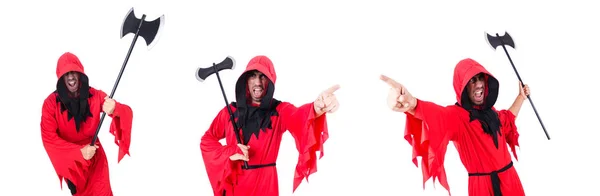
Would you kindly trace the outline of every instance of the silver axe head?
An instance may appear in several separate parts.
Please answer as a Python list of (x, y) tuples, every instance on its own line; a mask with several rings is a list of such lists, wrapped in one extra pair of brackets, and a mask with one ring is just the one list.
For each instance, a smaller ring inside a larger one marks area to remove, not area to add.
[(497, 47), (503, 45), (507, 45), (515, 49), (515, 44), (512, 38), (508, 32), (505, 32), (503, 36), (500, 36), (497, 32), (495, 37), (489, 34), (486, 31), (485, 36), (486, 34), (486, 39), (489, 45), (491, 46), (495, 51)]
[(200, 68), (202, 67), (197, 68), (195, 77), (198, 81), (203, 82), (204, 82), (206, 78), (213, 74), (222, 70), (229, 69), (233, 70), (235, 67), (236, 62), (235, 61), (233, 57), (229, 56), (224, 59), (224, 60), (217, 64), (212, 64), (214, 65), (206, 68)]
[(163, 15), (156, 19), (152, 21), (145, 21), (146, 16), (145, 14), (140, 18), (135, 17), (134, 8), (131, 8), (127, 14), (122, 24), (120, 35), (120, 38), (122, 38), (129, 33), (136, 34), (144, 39), (147, 45), (149, 50), (155, 45), (158, 39), (160, 33), (162, 29), (165, 24), (165, 16)]

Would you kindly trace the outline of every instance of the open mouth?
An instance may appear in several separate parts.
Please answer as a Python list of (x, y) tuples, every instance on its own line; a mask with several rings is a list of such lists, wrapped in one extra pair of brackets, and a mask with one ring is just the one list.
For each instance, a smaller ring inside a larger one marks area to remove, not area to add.
[(483, 94), (484, 96), (483, 89), (478, 89), (480, 90), (476, 90), (474, 93), (474, 98), (478, 101), (482, 101), (483, 99)]
[(69, 80), (71, 81), (67, 81), (69, 82), (67, 83), (69, 87), (75, 87), (76, 83), (76, 80)]
[(254, 87), (252, 90), (253, 95), (254, 97), (258, 97), (258, 96), (262, 95), (263, 91), (263, 88), (261, 87)]

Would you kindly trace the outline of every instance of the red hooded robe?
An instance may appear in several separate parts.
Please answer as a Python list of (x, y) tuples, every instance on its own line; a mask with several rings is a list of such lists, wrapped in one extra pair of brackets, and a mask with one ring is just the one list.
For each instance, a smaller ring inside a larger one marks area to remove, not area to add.
[[(232, 161), (228, 158), (235, 153), (243, 154), (237, 144), (236, 138), (227, 108), (225, 107), (217, 114), (212, 123), (201, 139), (200, 148), (208, 176), (215, 196), (225, 195), (230, 196), (279, 196), (277, 171), (275, 166), (282, 137), (285, 132), (289, 130), (295, 141), (299, 155), (293, 182), (293, 192), (306, 177), (307, 181), (309, 176), (317, 171), (317, 158), (316, 151), (320, 151), (320, 159), (323, 155), (323, 144), (328, 138), (328, 133), (325, 113), (316, 119), (312, 101), (299, 107), (287, 102), (281, 102), (272, 98), (276, 79), (276, 74), (272, 61), (265, 56), (255, 56), (248, 64), (244, 72), (239, 78), (236, 84), (236, 102), (229, 105), (235, 115), (235, 119), (241, 130), (244, 125), (250, 125), (257, 122), (262, 122), (258, 131), (254, 133), (247, 131), (240, 131), (244, 144), (250, 145), (248, 166), (253, 167), (260, 167), (252, 169), (242, 169), (243, 161)], [(246, 101), (247, 97), (247, 74), (256, 69), (264, 74), (269, 80), (266, 94), (262, 100), (260, 108), (264, 111), (266, 117), (262, 117), (257, 120), (252, 120), (251, 114), (242, 118), (250, 120), (248, 121), (239, 120), (240, 113), (251, 112), (261, 112)], [(227, 145), (223, 146), (218, 140), (225, 138)]]
[[(52, 93), (44, 100), (40, 125), (43, 145), (55, 170), (62, 188), (62, 179), (66, 180), (68, 184), (76, 187), (76, 196), (113, 196), (109, 180), (109, 173), (106, 155), (98, 138), (97, 143), (98, 147), (94, 156), (89, 160), (84, 160), (81, 150), (85, 145), (89, 146), (98, 126), (106, 93), (88, 86), (88, 79), (84, 72), (84, 68), (76, 55), (67, 52), (60, 57), (57, 64), (56, 73), (58, 78), (57, 89), (64, 83), (62, 76), (68, 72), (75, 71), (80, 73), (80, 94), (87, 96), (88, 116), (81, 120), (80, 126), (76, 126), (76, 118), (69, 114), (58, 90)], [(116, 102), (114, 112), (108, 116), (112, 118), (109, 132), (115, 136), (115, 142), (119, 147), (118, 162), (126, 155), (129, 155), (129, 149), (133, 114), (131, 108), (124, 104)], [(88, 93), (83, 93), (87, 88)]]
[[(519, 135), (515, 122), (515, 115), (507, 109), (498, 111), (493, 107), (498, 95), (499, 82), (484, 67), (474, 60), (468, 58), (461, 61), (455, 66), (453, 84), (456, 94), (457, 104), (444, 107), (431, 102), (417, 99), (417, 103), (414, 116), (406, 112), (405, 139), (413, 146), (413, 161), (418, 167), (416, 159), (419, 155), (422, 159), (423, 184), (430, 178), (438, 179), (442, 186), (450, 193), (450, 189), (448, 184), (444, 167), (444, 159), (449, 141), (453, 141), (462, 162), (469, 174), (468, 187), (469, 195), (474, 196), (492, 195), (498, 196), (498, 188), (503, 196), (524, 196), (524, 191), (516, 170), (512, 165), (512, 160), (507, 147), (511, 147), (513, 156), (518, 160), (514, 147), (519, 145), (518, 141)], [(482, 127), (482, 121), (473, 118), (468, 109), (472, 109), (466, 90), (466, 86), (471, 78), (480, 73), (484, 73), (486, 84), (484, 108), (488, 108), (495, 113), (494, 117), (499, 126), (498, 133), (487, 134)], [(492, 135), (496, 135), (497, 148)]]

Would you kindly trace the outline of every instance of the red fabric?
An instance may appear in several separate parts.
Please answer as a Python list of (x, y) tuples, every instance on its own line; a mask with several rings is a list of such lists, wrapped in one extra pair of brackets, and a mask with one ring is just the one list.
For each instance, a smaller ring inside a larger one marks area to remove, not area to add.
[[(109, 171), (106, 156), (102, 145), (98, 138), (97, 143), (99, 147), (91, 160), (84, 160), (80, 149), (87, 145), (89, 145), (99, 124), (104, 99), (107, 95), (102, 91), (90, 87), (90, 94), (94, 95), (88, 99), (89, 106), (93, 117), (88, 118), (86, 122), (82, 122), (80, 131), (77, 132), (73, 119), (68, 121), (67, 111), (61, 112), (61, 109), (56, 100), (58, 97), (58, 93), (52, 93), (44, 100), (40, 125), (43, 145), (57, 174), (62, 190), (62, 183), (63, 179), (68, 179), (73, 182), (77, 188), (77, 192), (76, 196), (112, 195), (112, 192), (109, 180)], [(133, 113), (130, 107), (124, 104), (117, 102), (113, 114), (108, 116), (112, 118), (110, 126), (110, 131), (115, 137), (115, 141), (119, 147), (119, 155), (118, 160), (121, 160), (125, 154), (129, 154), (129, 148)], [(78, 71), (84, 74), (83, 67), (75, 55), (66, 52), (59, 60), (57, 67), (57, 75), (59, 78), (65, 73), (71, 71)]]
[[(511, 148), (513, 156), (518, 160), (515, 147), (519, 145), (518, 141), (519, 135), (515, 122), (515, 116), (508, 110), (497, 110), (501, 124), (502, 137), (499, 137), (499, 144), (504, 143), (508, 145), (500, 145), (497, 150), (491, 137), (484, 132), (479, 121), (469, 121), (469, 112), (458, 106), (454, 105), (446, 106), (441, 106), (429, 101), (418, 100), (414, 116), (408, 113), (406, 119), (405, 138), (413, 147), (412, 160), (418, 168), (417, 157), (422, 157), (421, 167), (423, 175), (423, 184), (432, 177), (435, 183), (436, 177), (440, 184), (450, 193), (450, 188), (448, 184), (444, 166), (444, 161), (448, 143), (452, 141), (457, 149), (460, 159), (468, 173), (486, 173), (501, 169), (512, 161), (508, 148)], [(471, 77), (482, 72), (494, 77), (478, 63), (470, 59), (466, 59), (458, 63), (455, 70), (454, 85), (457, 100), (460, 104), (462, 91)], [(512, 167), (506, 171), (499, 173), (503, 195), (518, 196), (524, 195), (524, 191), (516, 170)], [(490, 176), (470, 176), (468, 183), (469, 196), (487, 195), (492, 195), (492, 189)]]
[[(241, 170), (242, 161), (232, 161), (228, 158), (235, 153), (243, 154), (237, 145), (237, 143), (227, 108), (224, 107), (213, 120), (209, 128), (202, 137), (200, 147), (205, 167), (215, 196), (221, 196), (224, 189), (228, 195), (242, 196), (274, 196), (279, 195), (277, 171), (275, 166), (249, 170)], [(258, 139), (252, 137), (249, 142), (249, 165), (267, 164), (276, 162), (282, 137), (285, 132), (289, 130), (294, 139), (299, 153), (298, 162), (296, 166), (292, 193), (296, 190), (302, 181), (317, 171), (317, 156), (316, 151), (320, 151), (319, 160), (323, 155), (323, 144), (329, 138), (328, 133), (325, 114), (316, 119), (312, 102), (297, 107), (289, 102), (281, 102), (276, 109), (279, 115), (271, 117), (272, 129), (268, 129), (266, 133), (261, 133)], [(245, 71), (257, 69), (267, 76), (273, 83), (276, 78), (272, 62), (261, 59), (251, 61)], [(218, 140), (225, 138), (227, 145), (223, 146)], [(236, 108), (230, 105), (231, 110), (235, 112)]]

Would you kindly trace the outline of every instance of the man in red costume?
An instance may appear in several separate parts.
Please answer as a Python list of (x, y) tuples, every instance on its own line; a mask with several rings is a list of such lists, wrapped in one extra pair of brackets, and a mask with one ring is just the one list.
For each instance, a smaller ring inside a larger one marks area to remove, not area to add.
[[(298, 107), (290, 103), (277, 100), (273, 98), (277, 76), (272, 62), (267, 56), (256, 56), (250, 60), (245, 70), (237, 80), (235, 91), (237, 101), (229, 105), (233, 112), (236, 123), (240, 130), (243, 144), (237, 144), (236, 138), (227, 108), (223, 108), (213, 120), (209, 128), (202, 137), (200, 146), (203, 160), (215, 196), (275, 196), (279, 195), (277, 171), (275, 165), (283, 133), (288, 130), (294, 138), (299, 155), (298, 162), (296, 166), (293, 188), (293, 193), (305, 177), (317, 171), (317, 158), (316, 151), (320, 151), (320, 159), (323, 155), (323, 144), (328, 138), (327, 122), (325, 112), (335, 112), (338, 108), (338, 101), (333, 93), (340, 87), (336, 85), (326, 90), (313, 102), (304, 104)], [(225, 138), (227, 145), (223, 146), (218, 140)], [(247, 161), (248, 168), (243, 168), (243, 161)]]
[(56, 70), (58, 79), (55, 90), (44, 100), (40, 126), (43, 145), (58, 176), (62, 188), (62, 179), (66, 181), (72, 195), (79, 196), (113, 196), (109, 180), (109, 172), (107, 159), (102, 145), (98, 139), (94, 146), (89, 145), (100, 122), (101, 110), (113, 119), (109, 130), (115, 137), (115, 142), (119, 147), (118, 162), (126, 155), (129, 155), (129, 150), (132, 122), (132, 111), (130, 107), (109, 98), (105, 92), (90, 87), (88, 78), (85, 74), (83, 66), (78, 57), (68, 52), (59, 57)]
[(474, 196), (492, 195), (497, 196), (521, 196), (525, 194), (516, 170), (512, 165), (512, 160), (507, 145), (511, 148), (513, 156), (518, 160), (514, 147), (519, 145), (518, 140), (519, 135), (515, 121), (522, 104), (529, 94), (528, 86), (519, 86), (520, 92), (511, 107), (507, 110), (497, 110), (493, 107), (498, 97), (499, 81), (479, 63), (469, 58), (460, 61), (456, 66), (454, 70), (453, 84), (457, 101), (456, 105), (443, 106), (413, 97), (403, 85), (383, 75), (380, 78), (391, 86), (388, 98), (388, 106), (394, 111), (406, 113), (405, 138), (413, 147), (413, 162), (417, 165), (417, 157), (421, 155), (422, 161), (423, 183), (433, 176), (434, 182), (437, 177), (440, 183), (450, 193), (444, 166), (444, 159), (449, 141), (453, 141), (462, 162), (469, 175), (469, 195)]

